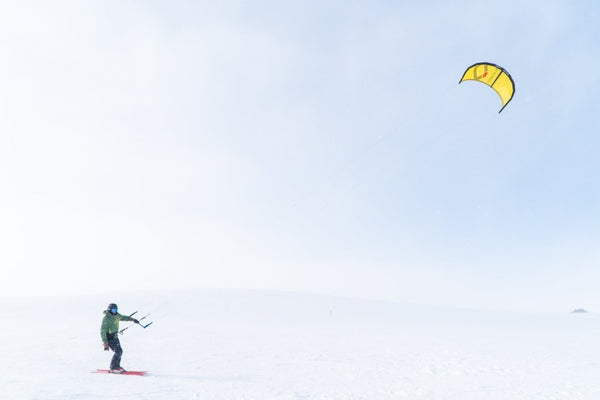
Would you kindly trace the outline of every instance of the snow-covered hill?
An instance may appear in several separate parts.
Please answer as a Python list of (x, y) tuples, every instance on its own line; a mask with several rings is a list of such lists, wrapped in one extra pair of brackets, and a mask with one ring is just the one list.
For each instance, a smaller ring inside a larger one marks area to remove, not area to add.
[[(594, 313), (544, 315), (473, 311), (279, 292), (220, 290), (124, 293), (66, 298), (0, 299), (0, 353), (1, 399), (73, 400), (102, 399), (255, 399), (259, 400), (354, 399), (540, 400), (600, 398), (600, 317)], [(109, 302), (119, 303), (121, 313), (150, 312), (154, 324), (146, 330), (133, 325), (121, 338), (124, 354), (122, 363), (125, 368), (151, 371), (146, 377), (91, 374), (92, 369), (108, 367), (110, 354), (102, 350), (99, 328), (103, 310)]]

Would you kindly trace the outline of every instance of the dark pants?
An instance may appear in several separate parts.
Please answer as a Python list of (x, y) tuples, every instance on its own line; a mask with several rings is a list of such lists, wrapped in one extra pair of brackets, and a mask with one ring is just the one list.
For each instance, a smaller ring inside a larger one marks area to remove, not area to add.
[(110, 368), (111, 370), (121, 368), (120, 364), (121, 358), (123, 351), (120, 344), (117, 332), (113, 335), (108, 335), (107, 340), (108, 338), (108, 344), (110, 349), (114, 351), (114, 354), (111, 361)]

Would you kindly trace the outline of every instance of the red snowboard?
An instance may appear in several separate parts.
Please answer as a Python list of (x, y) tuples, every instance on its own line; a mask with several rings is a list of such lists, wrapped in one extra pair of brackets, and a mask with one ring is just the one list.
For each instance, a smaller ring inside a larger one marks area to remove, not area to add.
[(120, 373), (111, 373), (110, 370), (103, 369), (99, 369), (95, 371), (91, 371), (94, 373), (107, 373), (117, 375), (134, 375), (143, 376), (147, 374), (147, 371), (127, 371)]

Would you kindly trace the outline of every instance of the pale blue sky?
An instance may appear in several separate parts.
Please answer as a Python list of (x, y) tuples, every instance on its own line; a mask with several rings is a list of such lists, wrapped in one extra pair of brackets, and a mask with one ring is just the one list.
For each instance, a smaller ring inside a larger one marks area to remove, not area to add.
[[(594, 1), (514, 1), (501, 8), (478, 2), (306, 2), (266, 1), (74, 2), (1, 4), (0, 9), (0, 200), (0, 263), (7, 272), (0, 282), (1, 294), (66, 294), (126, 288), (241, 287), (307, 291), (448, 305), (553, 310), (583, 307), (600, 310), (600, 259), (599, 108), (600, 8)], [(465, 69), (478, 60), (501, 64), (512, 74), (516, 85), (516, 96), (501, 114), (501, 101), (491, 89), (472, 81), (457, 85)]]

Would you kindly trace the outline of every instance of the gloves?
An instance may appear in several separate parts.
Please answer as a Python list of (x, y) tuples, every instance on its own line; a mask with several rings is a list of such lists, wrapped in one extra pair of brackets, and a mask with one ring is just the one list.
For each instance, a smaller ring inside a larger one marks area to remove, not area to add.
[(108, 351), (109, 350), (109, 346), (108, 343), (103, 343), (103, 345), (104, 351)]
[(136, 319), (132, 319), (132, 322), (136, 323), (134, 324), (139, 324), (139, 321)]

